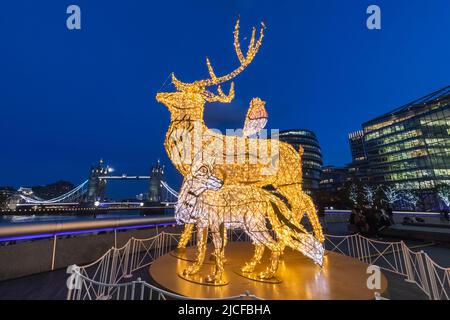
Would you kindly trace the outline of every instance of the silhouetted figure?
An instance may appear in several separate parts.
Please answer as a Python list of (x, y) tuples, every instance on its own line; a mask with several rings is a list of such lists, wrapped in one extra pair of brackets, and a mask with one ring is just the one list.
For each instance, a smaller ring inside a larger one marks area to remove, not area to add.
[(392, 225), (391, 220), (391, 219), (388, 215), (386, 210), (385, 209), (381, 209), (380, 215), (378, 223), (379, 226), (378, 231), (380, 231)]
[(353, 207), (350, 214), (349, 219), (349, 221), (348, 221), (350, 225), (355, 225), (355, 218), (357, 209), (354, 207)]
[(376, 236), (378, 235), (377, 230), (378, 232), (377, 223), (377, 209), (368, 207), (366, 205), (364, 212), (364, 214), (366, 218), (367, 223), (369, 227), (368, 234), (372, 236)]
[(442, 216), (444, 220), (449, 221), (450, 221), (449, 212), (450, 211), (446, 208), (442, 210), (441, 213)]
[(350, 214), (348, 222), (349, 223), (348, 227), (348, 231), (353, 232), (351, 233), (356, 233), (361, 232), (356, 224), (356, 217), (358, 209), (357, 207), (353, 207)]
[(391, 205), (387, 206), (386, 210), (386, 214), (387, 214), (392, 225), (396, 223), (395, 222), (393, 218), (393, 210), (391, 206), (389, 206)]
[(359, 232), (363, 235), (368, 235), (369, 230), (369, 226), (367, 222), (366, 216), (363, 214), (362, 210), (357, 209), (356, 211), (355, 218), (355, 224), (358, 229)]

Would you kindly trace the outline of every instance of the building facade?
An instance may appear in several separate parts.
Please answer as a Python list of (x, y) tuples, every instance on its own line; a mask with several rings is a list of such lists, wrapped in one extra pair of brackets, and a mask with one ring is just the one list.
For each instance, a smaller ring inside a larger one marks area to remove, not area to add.
[(367, 122), (362, 125), (364, 133), (364, 141), (369, 167), (369, 179), (374, 184), (393, 184), (403, 189), (430, 190), (441, 184), (450, 184), (450, 86), (410, 103), (389, 113)]
[(290, 143), (297, 151), (301, 145), (305, 151), (302, 157), (303, 187), (306, 193), (310, 193), (318, 189), (319, 187), (322, 165), (323, 165), (321, 149), (315, 133), (309, 130), (303, 129), (297, 129), (293, 130), (279, 131), (279, 140)]
[(359, 130), (349, 134), (348, 138), (349, 140), (350, 149), (352, 157), (352, 161), (359, 161), (366, 160), (367, 158), (367, 154), (365, 149), (364, 138), (364, 132), (363, 130)]
[(349, 177), (355, 177), (373, 186), (390, 185), (402, 190), (412, 190), (421, 195), (422, 205), (426, 208), (438, 208), (439, 202), (436, 197), (436, 188), (445, 185), (450, 185), (450, 85), (440, 90), (418, 99), (392, 111), (362, 124), (362, 131), (353, 132), (349, 136), (349, 141), (353, 162), (347, 166)]
[(333, 193), (341, 190), (343, 186), (347, 180), (349, 176), (348, 171), (348, 167), (325, 166), (322, 168), (320, 184), (320, 189), (329, 193)]
[(366, 146), (364, 142), (364, 130), (359, 130), (349, 134), (348, 138), (349, 142), (350, 149), (352, 157), (352, 162), (346, 166), (348, 179), (347, 180), (355, 178), (360, 180), (364, 182), (368, 182), (368, 175), (369, 165), (367, 153)]

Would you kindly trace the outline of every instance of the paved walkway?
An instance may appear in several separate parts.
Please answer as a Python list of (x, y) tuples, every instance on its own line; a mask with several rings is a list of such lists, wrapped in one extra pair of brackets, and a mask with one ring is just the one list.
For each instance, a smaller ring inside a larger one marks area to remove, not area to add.
[(68, 276), (65, 269), (62, 269), (51, 272), (47, 272), (11, 280), (4, 281), (0, 282), (0, 300), (8, 299), (17, 300), (65, 300), (67, 295), (67, 290), (66, 283)]

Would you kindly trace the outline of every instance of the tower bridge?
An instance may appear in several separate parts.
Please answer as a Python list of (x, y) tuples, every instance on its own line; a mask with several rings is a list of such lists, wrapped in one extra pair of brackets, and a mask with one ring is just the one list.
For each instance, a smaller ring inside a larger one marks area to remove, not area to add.
[[(165, 180), (164, 171), (164, 167), (159, 161), (152, 167), (149, 175), (130, 175), (126, 174), (118, 175), (112, 175), (113, 169), (100, 160), (98, 164), (91, 167), (88, 179), (84, 181), (71, 190), (57, 197), (50, 199), (42, 199), (33, 194), (30, 188), (20, 188), (17, 194), (10, 199), (10, 208), (16, 209), (21, 207), (60, 208), (64, 206), (69, 207), (96, 207), (100, 209), (116, 208), (123, 209), (164, 206), (169, 207), (174, 205), (178, 197), (178, 192), (169, 186)], [(142, 193), (140, 198), (135, 201), (116, 202), (106, 198), (107, 185), (109, 180), (149, 180), (148, 192)]]

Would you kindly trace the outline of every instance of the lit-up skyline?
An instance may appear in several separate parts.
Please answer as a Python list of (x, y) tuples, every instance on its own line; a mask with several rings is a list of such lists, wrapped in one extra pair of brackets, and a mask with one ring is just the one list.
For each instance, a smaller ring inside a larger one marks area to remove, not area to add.
[[(82, 30), (68, 31), (65, 25), (66, 13), (64, 4), (36, 3), (31, 0), (5, 4), (2, 12), (0, 33), (5, 48), (1, 53), (0, 93), (2, 140), (2, 156), (0, 160), (0, 185), (27, 185), (44, 184), (61, 179), (70, 180), (76, 184), (87, 178), (89, 166), (102, 158), (121, 173), (146, 174), (159, 157), (163, 163), (169, 164), (162, 144), (169, 121), (167, 109), (155, 102), (155, 95), (172, 71), (187, 81), (207, 76), (204, 57), (209, 56), (218, 73), (231, 69), (237, 63), (231, 44), (231, 32), (237, 13), (241, 15), (242, 31), (247, 30), (264, 18), (267, 25), (265, 42), (253, 64), (236, 81), (236, 100), (230, 105), (208, 105), (205, 117), (209, 126), (221, 129), (241, 127), (251, 98), (257, 96), (266, 99), (270, 129), (307, 128), (315, 132), (321, 146), (325, 164), (343, 165), (351, 160), (347, 137), (348, 132), (360, 129), (360, 124), (419, 97), (448, 85), (450, 45), (443, 40), (450, 30), (448, 15), (450, 4), (444, 0), (429, 2), (425, 11), (421, 1), (376, 1), (382, 10), (382, 30), (370, 31), (365, 27), (367, 2), (349, 3), (334, 1), (294, 2), (274, 5), (268, 1), (218, 1), (213, 4), (205, 1), (178, 2), (176, 11), (171, 10), (175, 3), (127, 3), (78, 1), (82, 14)], [(167, 166), (168, 181), (179, 185), (179, 178), (172, 167)], [(419, 22), (412, 25), (409, 21), (420, 17)], [(171, 90), (168, 79), (163, 90)]]

